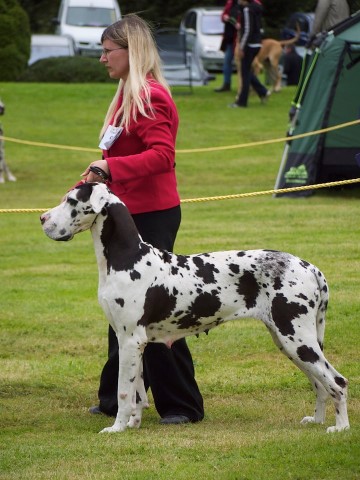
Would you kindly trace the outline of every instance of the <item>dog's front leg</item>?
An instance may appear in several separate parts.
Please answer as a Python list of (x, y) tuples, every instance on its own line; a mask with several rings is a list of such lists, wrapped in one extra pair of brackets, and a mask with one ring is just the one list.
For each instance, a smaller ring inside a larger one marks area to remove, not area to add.
[[(132, 415), (136, 416), (137, 409), (136, 402), (136, 392), (137, 380), (140, 376), (142, 361), (142, 355), (146, 342), (142, 341), (139, 337), (123, 338), (118, 335), (119, 351), (119, 366), (118, 389), (118, 412), (114, 424), (110, 427), (105, 428), (99, 433), (111, 433), (124, 431), (128, 425)], [(141, 406), (140, 418), (141, 423), (141, 414), (142, 408)]]
[(136, 405), (135, 413), (133, 412), (128, 423), (128, 428), (139, 428), (141, 424), (142, 414), (142, 410), (149, 407), (148, 399), (147, 396), (144, 384), (143, 375), (143, 358), (141, 362), (137, 380), (136, 381), (136, 394), (135, 392), (136, 398), (132, 400)]

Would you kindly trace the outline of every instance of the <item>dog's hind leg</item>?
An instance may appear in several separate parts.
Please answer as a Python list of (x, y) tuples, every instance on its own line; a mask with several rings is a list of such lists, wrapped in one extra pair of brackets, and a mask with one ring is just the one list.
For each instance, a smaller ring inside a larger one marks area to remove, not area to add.
[(317, 397), (315, 411), (313, 416), (303, 418), (301, 423), (323, 423), (325, 419), (325, 410), (327, 397), (331, 396), (335, 407), (336, 425), (328, 428), (327, 432), (341, 431), (349, 428), (349, 424), (347, 412), (347, 386), (348, 382), (326, 359), (318, 343), (315, 341), (304, 340), (300, 346), (298, 345), (289, 352), (292, 360), (309, 378)]
[[(327, 361), (323, 353), (317, 340), (311, 340), (305, 334), (305, 332), (301, 332), (302, 343), (287, 340), (283, 337), (278, 335), (276, 331), (269, 329), (275, 343), (284, 354), (302, 371), (306, 374), (312, 385), (317, 397), (314, 416), (304, 417), (300, 423), (324, 423), (325, 419), (326, 403), (327, 398), (331, 396), (334, 404), (336, 417), (336, 425), (328, 428), (327, 432), (341, 431), (349, 428), (349, 424), (347, 412), (347, 380), (335, 370), (333, 366)], [(297, 337), (296, 331), (294, 337)]]

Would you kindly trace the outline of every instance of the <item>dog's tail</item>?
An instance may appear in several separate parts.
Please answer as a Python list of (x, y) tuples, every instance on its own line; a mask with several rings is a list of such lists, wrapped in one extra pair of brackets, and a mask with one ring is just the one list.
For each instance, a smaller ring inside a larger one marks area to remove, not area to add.
[(294, 44), (299, 40), (301, 31), (300, 27), (298, 23), (296, 23), (296, 33), (294, 37), (290, 39), (286, 40), (283, 40), (279, 41), (282, 47)]
[(325, 327), (325, 323), (326, 313), (328, 305), (329, 299), (329, 290), (327, 282), (324, 275), (318, 268), (314, 266), (313, 269), (313, 273), (316, 278), (319, 287), (320, 301), (317, 313), (316, 319), (317, 339), (320, 346), (321, 350), (323, 350), (324, 343)]

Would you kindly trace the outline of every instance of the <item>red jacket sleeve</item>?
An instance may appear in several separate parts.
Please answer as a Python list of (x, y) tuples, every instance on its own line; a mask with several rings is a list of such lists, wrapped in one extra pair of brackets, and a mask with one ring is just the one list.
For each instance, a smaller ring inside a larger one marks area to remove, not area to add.
[(109, 151), (104, 151), (104, 156), (108, 163), (111, 174), (112, 183), (125, 182), (135, 179), (169, 172), (174, 169), (175, 159), (175, 145), (178, 122), (177, 112), (172, 100), (165, 92), (152, 87), (151, 98), (154, 113), (150, 119), (138, 113), (137, 122), (131, 122), (128, 133), (124, 130), (118, 139)]

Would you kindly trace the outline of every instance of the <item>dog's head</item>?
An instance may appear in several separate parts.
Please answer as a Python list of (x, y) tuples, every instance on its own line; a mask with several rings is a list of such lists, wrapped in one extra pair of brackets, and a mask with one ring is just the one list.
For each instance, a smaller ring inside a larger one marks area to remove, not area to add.
[(61, 241), (67, 241), (72, 239), (74, 235), (90, 228), (98, 215), (106, 206), (109, 202), (112, 194), (105, 184), (99, 183), (83, 183), (72, 190), (68, 192), (61, 204), (41, 215), (40, 220), (44, 231), (47, 236), (54, 240)]

